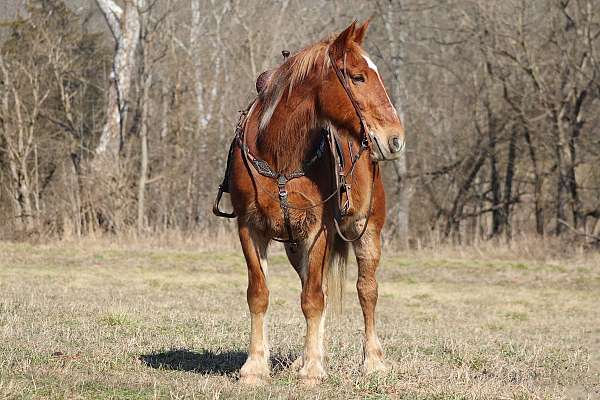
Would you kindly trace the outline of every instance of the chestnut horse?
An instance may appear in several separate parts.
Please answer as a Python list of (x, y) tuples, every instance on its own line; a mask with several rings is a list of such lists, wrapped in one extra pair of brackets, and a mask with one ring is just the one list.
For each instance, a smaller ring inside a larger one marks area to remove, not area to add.
[(302, 357), (297, 360), (300, 377), (307, 382), (316, 382), (325, 377), (324, 326), (329, 287), (330, 301), (334, 296), (333, 287), (341, 288), (339, 268), (344, 268), (348, 247), (352, 243), (358, 266), (357, 288), (365, 324), (364, 360), (363, 371), (367, 373), (385, 369), (383, 350), (376, 333), (374, 312), (377, 300), (377, 283), (375, 275), (381, 252), (380, 237), (386, 214), (384, 189), (377, 162), (398, 158), (404, 146), (404, 127), (387, 94), (376, 66), (361, 47), (369, 22), (359, 25), (355, 22), (342, 32), (302, 50), (290, 57), (267, 77), (259, 96), (249, 109), (239, 128), (237, 145), (232, 146), (228, 171), (228, 188), (238, 223), (239, 237), (248, 268), (247, 300), (251, 316), (251, 333), (248, 358), (241, 370), (241, 382), (256, 383), (269, 377), (270, 367), (266, 317), (269, 302), (267, 248), (272, 240), (284, 240), (288, 258), (299, 276), (302, 285), (301, 304), (307, 327)]

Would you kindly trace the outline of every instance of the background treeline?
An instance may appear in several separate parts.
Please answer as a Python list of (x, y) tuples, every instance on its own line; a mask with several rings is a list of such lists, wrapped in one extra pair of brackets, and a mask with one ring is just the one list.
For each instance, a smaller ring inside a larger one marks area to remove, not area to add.
[(600, 231), (600, 0), (398, 0), (358, 1), (290, 0), (268, 1), (215, 0), (33, 0), (20, 2), (0, 0), (0, 236), (9, 238), (32, 234), (68, 237), (98, 232), (212, 232), (231, 223), (211, 217), (211, 202), (222, 175), (227, 149), (239, 113), (253, 97), (255, 77), (281, 62), (281, 49), (295, 50), (347, 25), (354, 18), (373, 17), (367, 48), (380, 69), (394, 102), (406, 119), (408, 146), (406, 157), (386, 167), (389, 220), (385, 238), (405, 245), (450, 240), (465, 244), (499, 237), (552, 236), (598, 244)]

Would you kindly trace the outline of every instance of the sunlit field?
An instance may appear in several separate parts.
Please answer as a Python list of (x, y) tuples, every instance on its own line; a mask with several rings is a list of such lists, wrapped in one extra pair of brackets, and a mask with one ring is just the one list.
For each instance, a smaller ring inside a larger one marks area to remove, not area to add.
[(362, 351), (362, 320), (354, 286), (356, 266), (350, 263), (344, 314), (328, 318), (327, 340), (329, 377), (318, 387), (304, 387), (290, 365), (301, 351), (305, 325), (299, 305), (299, 281), (283, 255), (275, 251), (270, 260), (270, 336), (272, 352), (272, 380), (262, 387), (247, 387), (238, 383), (238, 371), (245, 359), (249, 330), (249, 317), (245, 300), (246, 268), (241, 254), (234, 250), (208, 252), (132, 245), (86, 244), (33, 245), (0, 243), (0, 398), (281, 398), (530, 399), (600, 399), (600, 259), (590, 256), (563, 261), (479, 257), (460, 257), (442, 252), (386, 254), (379, 272), (380, 292), (377, 324), (390, 367), (389, 373), (365, 377), (360, 374)]

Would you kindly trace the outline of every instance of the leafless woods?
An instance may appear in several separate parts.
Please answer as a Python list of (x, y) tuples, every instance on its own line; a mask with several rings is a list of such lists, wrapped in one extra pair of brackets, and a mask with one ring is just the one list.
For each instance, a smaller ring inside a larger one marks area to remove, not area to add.
[(373, 17), (367, 48), (382, 72), (391, 97), (406, 121), (408, 145), (406, 156), (386, 169), (389, 221), (386, 237), (404, 244), (442, 240), (467, 242), (524, 235), (553, 235), (596, 243), (600, 234), (600, 3), (596, 0), (510, 0), (499, 2), (476, 0), (280, 1), (196, 0), (28, 0), (18, 4), (2, 0), (0, 75), (0, 234), (9, 238), (22, 231), (69, 237), (100, 231), (118, 232), (134, 229), (144, 233), (164, 230), (207, 231), (225, 223), (211, 217), (210, 203), (221, 174), (238, 112), (251, 100), (256, 76), (281, 62), (281, 49), (296, 50), (342, 27), (354, 18)]

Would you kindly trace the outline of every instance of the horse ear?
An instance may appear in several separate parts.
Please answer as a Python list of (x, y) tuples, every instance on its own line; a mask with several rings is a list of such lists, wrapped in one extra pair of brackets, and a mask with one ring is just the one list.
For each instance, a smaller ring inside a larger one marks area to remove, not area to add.
[(340, 55), (344, 53), (350, 46), (354, 38), (355, 31), (356, 29), (356, 25), (357, 21), (355, 19), (349, 26), (336, 37), (332, 44), (332, 48), (335, 54)]
[(371, 18), (370, 16), (363, 24), (355, 29), (354, 37), (354, 41), (360, 46), (362, 46), (364, 39), (365, 36), (368, 29)]

